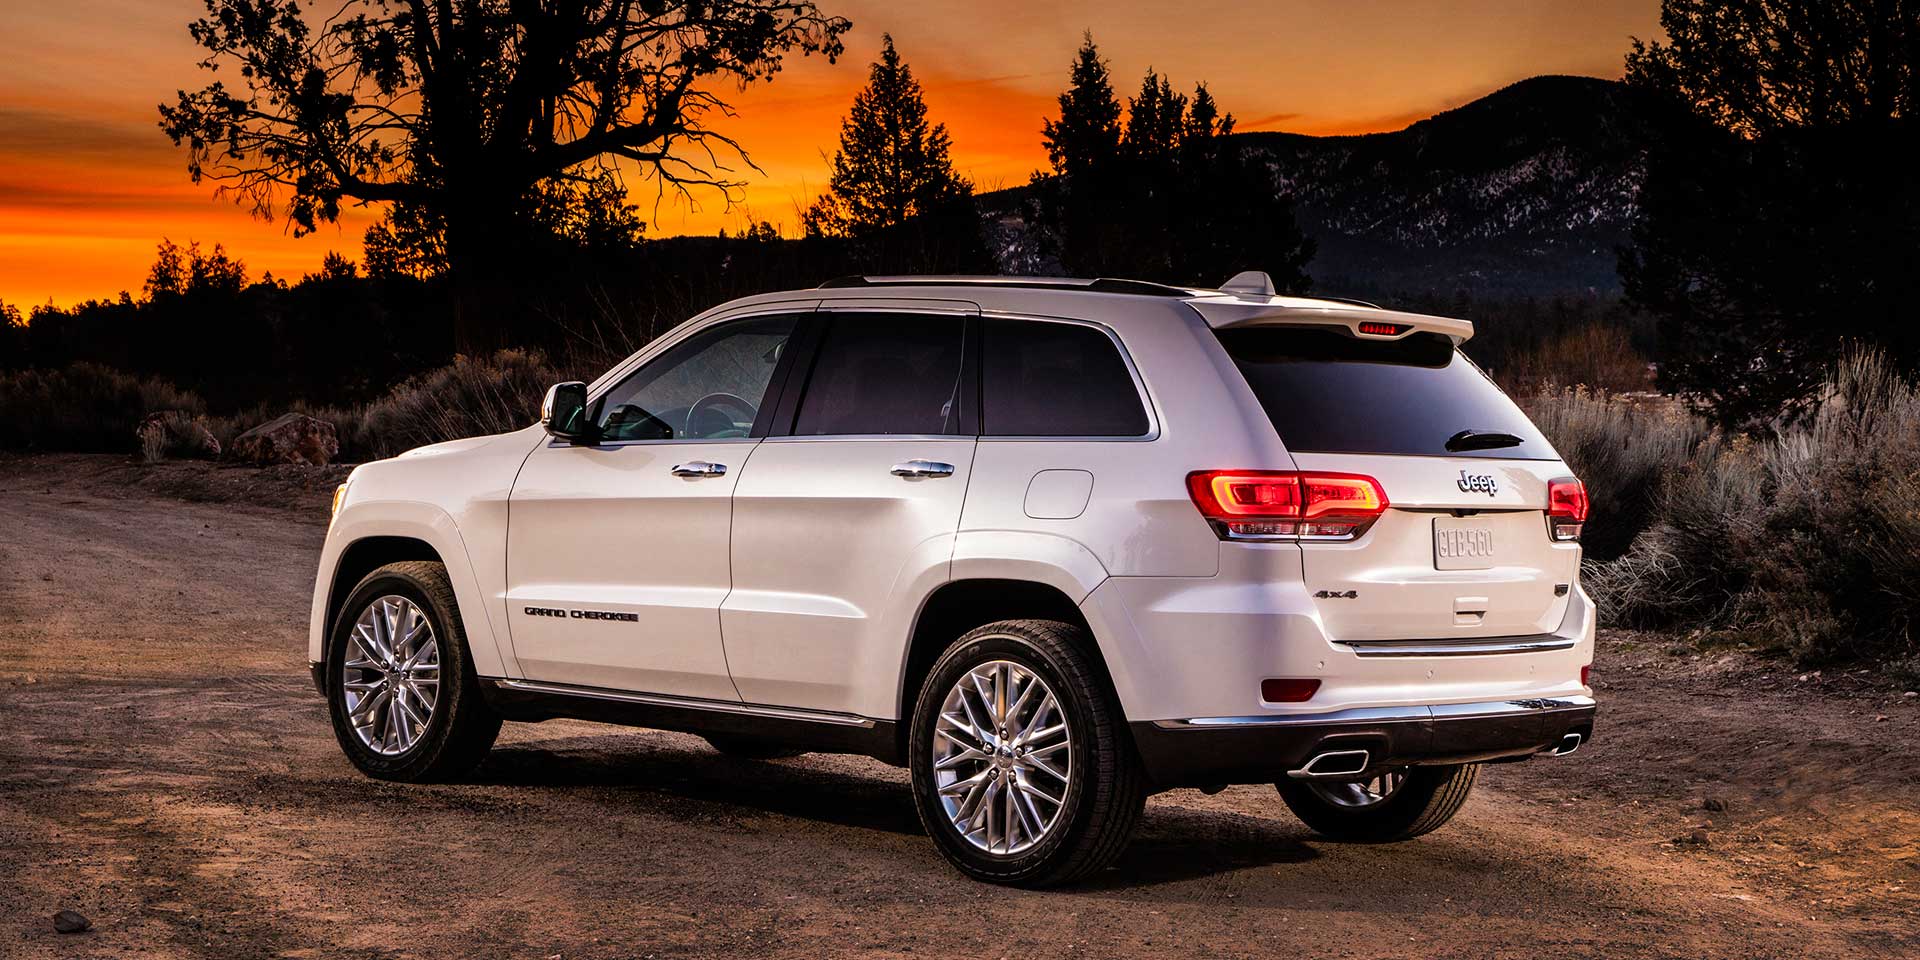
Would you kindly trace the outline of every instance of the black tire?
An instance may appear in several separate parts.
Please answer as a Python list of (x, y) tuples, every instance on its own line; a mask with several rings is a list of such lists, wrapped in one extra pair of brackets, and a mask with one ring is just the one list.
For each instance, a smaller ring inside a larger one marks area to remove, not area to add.
[(719, 734), (709, 734), (702, 736), (715, 750), (724, 755), (740, 759), (759, 760), (785, 759), (804, 755), (807, 751), (776, 742), (754, 737)]
[[(405, 782), (435, 782), (459, 778), (471, 771), (489, 753), (503, 719), (485, 702), (477, 680), (454, 593), (442, 563), (422, 561), (405, 561), (382, 566), (366, 576), (343, 602), (331, 633), (326, 670), (327, 698), (335, 736), (350, 761), (364, 774), (378, 779)], [(409, 748), (397, 754), (382, 754), (361, 741), (348, 717), (344, 685), (346, 641), (361, 613), (377, 599), (396, 595), (409, 600), (424, 613), (440, 646), (439, 691), (423, 732)]]
[[(1054, 886), (1078, 880), (1111, 864), (1131, 840), (1149, 791), (1121, 713), (1090, 654), (1091, 638), (1077, 627), (1056, 621), (1014, 620), (981, 626), (955, 641), (933, 666), (921, 688), (910, 722), (909, 765), (919, 819), (943, 856), (966, 875), (981, 881), (1028, 887)], [(1053, 690), (1066, 720), (1070, 778), (1056, 819), (1032, 847), (1014, 854), (990, 854), (971, 844), (951, 822), (941, 804), (936, 785), (933, 752), (936, 727), (944, 697), (973, 667), (995, 660), (1011, 661), (1038, 676)]]
[(1402, 785), (1380, 801), (1364, 806), (1343, 806), (1327, 800), (1309, 781), (1289, 780), (1276, 783), (1276, 789), (1292, 812), (1313, 831), (1331, 840), (1358, 843), (1385, 843), (1410, 839), (1436, 830), (1454, 817), (1465, 804), (1477, 777), (1478, 763), (1455, 766), (1409, 767)]

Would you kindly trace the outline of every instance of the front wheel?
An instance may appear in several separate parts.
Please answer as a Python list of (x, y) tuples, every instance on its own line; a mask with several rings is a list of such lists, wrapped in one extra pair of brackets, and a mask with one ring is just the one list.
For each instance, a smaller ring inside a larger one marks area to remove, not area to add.
[(1396, 767), (1379, 771), (1365, 781), (1331, 782), (1312, 780), (1286, 780), (1275, 784), (1280, 796), (1297, 817), (1317, 833), (1334, 840), (1364, 843), (1396, 842), (1426, 834), (1449, 822), (1465, 803), (1477, 776), (1478, 764), (1454, 766)]
[(1023, 620), (992, 623), (960, 637), (935, 664), (921, 689), (911, 721), (909, 752), (913, 789), (919, 817), (941, 853), (963, 873), (983, 881), (1035, 887), (1071, 882), (1106, 866), (1126, 847), (1144, 808), (1145, 782), (1120, 714), (1088, 653), (1090, 639), (1075, 626), (1051, 621)]
[(501, 717), (485, 703), (474, 673), (452, 588), (441, 563), (406, 561), (379, 567), (361, 581), (344, 603), (329, 646), (326, 678), (329, 706), (336, 737), (351, 762), (365, 774), (379, 779), (414, 782), (452, 779), (472, 770), (489, 751), (501, 727)]

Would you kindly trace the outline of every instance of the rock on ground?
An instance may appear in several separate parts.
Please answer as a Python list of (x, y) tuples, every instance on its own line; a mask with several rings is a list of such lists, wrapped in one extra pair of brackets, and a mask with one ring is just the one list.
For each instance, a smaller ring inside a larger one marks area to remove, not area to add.
[(302, 463), (325, 466), (339, 453), (336, 429), (332, 423), (295, 412), (290, 412), (241, 434), (233, 440), (232, 455), (238, 459), (260, 465)]

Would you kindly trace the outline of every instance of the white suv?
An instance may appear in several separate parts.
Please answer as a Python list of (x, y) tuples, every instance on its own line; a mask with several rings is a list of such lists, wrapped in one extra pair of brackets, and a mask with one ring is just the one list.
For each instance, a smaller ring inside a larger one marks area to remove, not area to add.
[(483, 759), (503, 722), (575, 717), (699, 733), (723, 754), (763, 759), (811, 751), (854, 752), (908, 767), (921, 818), (941, 853), (973, 878), (1031, 885), (1065, 882), (1107, 865), (1124, 847), (1152, 791), (1269, 782), (1303, 822), (1328, 837), (1377, 841), (1413, 837), (1442, 825), (1463, 805), (1479, 764), (1569, 753), (1591, 735), (1594, 608), (1577, 582), (1586, 492), (1524, 414), (1457, 350), (1471, 324), (1347, 302), (1274, 296), (1263, 274), (1241, 274), (1216, 291), (1131, 282), (980, 278), (857, 278), (735, 301), (701, 314), (591, 383), (555, 385), (538, 426), (434, 445), (357, 469), (338, 494), (314, 592), (309, 659), (346, 755), (367, 775), (403, 781), (456, 777)]

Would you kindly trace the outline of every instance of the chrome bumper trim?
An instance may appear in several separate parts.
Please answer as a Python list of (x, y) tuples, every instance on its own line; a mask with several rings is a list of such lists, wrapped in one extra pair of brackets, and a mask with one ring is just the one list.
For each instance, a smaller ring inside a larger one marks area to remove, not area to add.
[(1355, 641), (1335, 641), (1338, 645), (1348, 647), (1359, 657), (1407, 657), (1493, 655), (1564, 650), (1576, 646), (1580, 638), (1551, 634), (1525, 637)]
[(1168, 730), (1220, 727), (1363, 724), (1496, 717), (1593, 708), (1596, 702), (1592, 696), (1574, 696), (1447, 704), (1352, 708), (1321, 713), (1226, 717), (1210, 717), (1153, 721), (1156, 726)]
[(874, 728), (876, 721), (859, 715), (686, 697), (514, 679), (493, 679), (494, 685), (511, 690), (730, 714), (868, 728)]

